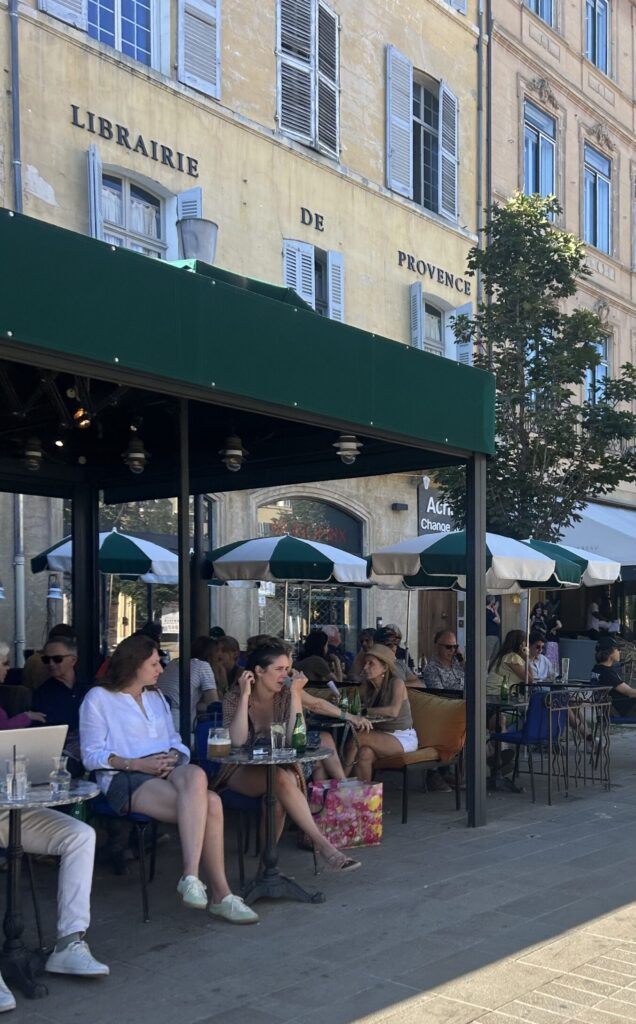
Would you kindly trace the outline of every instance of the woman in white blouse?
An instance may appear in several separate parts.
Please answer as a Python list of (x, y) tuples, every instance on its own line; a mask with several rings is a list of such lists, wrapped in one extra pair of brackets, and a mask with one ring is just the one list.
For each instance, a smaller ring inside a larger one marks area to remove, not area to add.
[[(114, 651), (106, 678), (86, 695), (80, 710), (80, 739), (83, 763), (88, 770), (96, 772), (98, 783), (116, 813), (139, 812), (163, 822), (178, 823), (183, 859), (183, 875), (176, 887), (185, 905), (210, 912), (233, 923), (254, 923), (259, 917), (240, 898), (231, 893), (225, 876), (223, 846), (223, 810), (219, 797), (208, 790), (206, 776), (202, 769), (189, 764), (189, 751), (175, 730), (167, 703), (155, 686), (162, 670), (156, 644), (148, 637), (137, 635), (125, 639)], [(204, 869), (211, 892), (211, 901), (199, 876), (200, 863)]]

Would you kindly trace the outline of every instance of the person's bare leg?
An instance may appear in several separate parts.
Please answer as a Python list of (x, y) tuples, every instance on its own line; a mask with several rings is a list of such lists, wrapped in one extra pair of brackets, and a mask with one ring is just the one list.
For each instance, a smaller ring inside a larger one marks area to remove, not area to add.
[(371, 782), (373, 777), (373, 771), (376, 760), (382, 757), (402, 753), (403, 749), (399, 741), (389, 733), (378, 732), (370, 732), (361, 739), (355, 771), (356, 776), (360, 781)]
[[(246, 796), (257, 797), (264, 797), (266, 793), (267, 782), (266, 769), (256, 766), (240, 767), (232, 774), (227, 787)], [(277, 799), (275, 811), (275, 828), (277, 840), (280, 839), (285, 823), (285, 811)], [(261, 841), (261, 848), (265, 849), (266, 829), (266, 817), (265, 808), (263, 807), (260, 829)]]
[(207, 778), (204, 772), (195, 766), (186, 765), (175, 768), (167, 780), (152, 778), (134, 793), (132, 799), (132, 810), (160, 820), (178, 824), (183, 860), (183, 874), (198, 877), (207, 818)]
[(201, 859), (207, 880), (210, 887), (212, 903), (218, 903), (231, 892), (225, 873), (224, 858), (224, 828), (223, 809), (220, 797), (216, 793), (207, 792), (207, 811)]
[(331, 734), (327, 732), (321, 732), (321, 746), (330, 748), (333, 751), (331, 755), (323, 760), (315, 763), (312, 775), (313, 781), (320, 781), (330, 778), (341, 780), (346, 777), (337, 751), (335, 742)]

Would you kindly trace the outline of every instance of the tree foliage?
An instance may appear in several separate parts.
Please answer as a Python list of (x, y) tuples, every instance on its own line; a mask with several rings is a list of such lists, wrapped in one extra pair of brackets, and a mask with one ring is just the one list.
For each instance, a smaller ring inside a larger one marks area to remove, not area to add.
[[(636, 367), (627, 363), (604, 378), (598, 371), (604, 328), (600, 318), (588, 309), (571, 307), (580, 281), (589, 275), (584, 245), (573, 235), (553, 226), (560, 209), (555, 198), (516, 194), (504, 205), (493, 205), (486, 230), (487, 247), (471, 249), (468, 264), (471, 275), (481, 274), (485, 299), (472, 319), (462, 315), (455, 320), (456, 341), (476, 344), (474, 364), (496, 376), (496, 454), (489, 463), (487, 483), (487, 525), (491, 531), (519, 538), (558, 539), (568, 525), (580, 519), (579, 511), (593, 498), (613, 491), (621, 482), (636, 481)], [(437, 475), (460, 524), (464, 521), (464, 473), (453, 468)]]

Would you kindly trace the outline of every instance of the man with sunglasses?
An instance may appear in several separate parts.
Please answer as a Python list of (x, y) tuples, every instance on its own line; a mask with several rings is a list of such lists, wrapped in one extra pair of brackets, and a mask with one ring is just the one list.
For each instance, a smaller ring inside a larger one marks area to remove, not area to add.
[(459, 648), (455, 634), (448, 630), (440, 630), (433, 637), (434, 651), (423, 672), (423, 682), (427, 689), (436, 690), (464, 690), (464, 660)]
[(73, 756), (69, 763), (69, 769), (74, 776), (82, 773), (79, 751), (79, 708), (84, 697), (91, 685), (90, 681), (81, 677), (76, 671), (77, 659), (77, 651), (76, 640), (69, 638), (55, 637), (48, 641), (41, 656), (42, 663), (48, 670), (49, 675), (46, 681), (34, 691), (32, 705), (33, 709), (46, 715), (46, 725), (68, 725), (66, 748)]

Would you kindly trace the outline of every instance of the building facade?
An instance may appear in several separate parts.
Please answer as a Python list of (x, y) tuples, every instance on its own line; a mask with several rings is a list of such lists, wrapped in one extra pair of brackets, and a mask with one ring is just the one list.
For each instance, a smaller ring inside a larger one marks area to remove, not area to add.
[[(448, 358), (470, 363), (470, 353), (455, 344), (451, 317), (474, 308), (476, 283), (466, 275), (466, 255), (476, 240), (481, 208), (477, 0), (425, 0), (397, 3), (308, 0), (99, 0), (28, 0), (18, 8), (19, 61), (11, 47), (8, 15), (0, 21), (0, 47), (18, 88), (0, 106), (0, 204), (18, 209), (10, 131), (19, 123), (23, 212), (156, 259), (181, 258), (177, 222), (200, 217), (219, 225), (215, 263), (234, 272), (289, 286), (321, 314)], [(216, 495), (216, 543), (272, 530), (272, 523), (300, 516), (308, 535), (349, 536), (349, 545), (366, 551), (417, 532), (417, 476), (395, 476), (288, 491)], [(343, 595), (323, 614), (354, 631), (379, 617), (405, 625), (406, 597), (374, 591), (360, 596)], [(241, 638), (269, 623), (264, 596), (225, 593), (214, 596), (217, 619)], [(408, 380), (392, 380), (384, 386), (403, 390), (405, 402), (426, 402), (426, 395), (412, 394)], [(117, 318), (116, 297), (106, 295), (97, 316)], [(333, 388), (356, 389), (356, 380), (343, 380), (333, 366)], [(298, 356), (312, 373), (312, 355), (298, 338)], [(417, 628), (417, 608), (411, 613), (411, 638)], [(305, 624), (323, 619), (305, 609)]]

